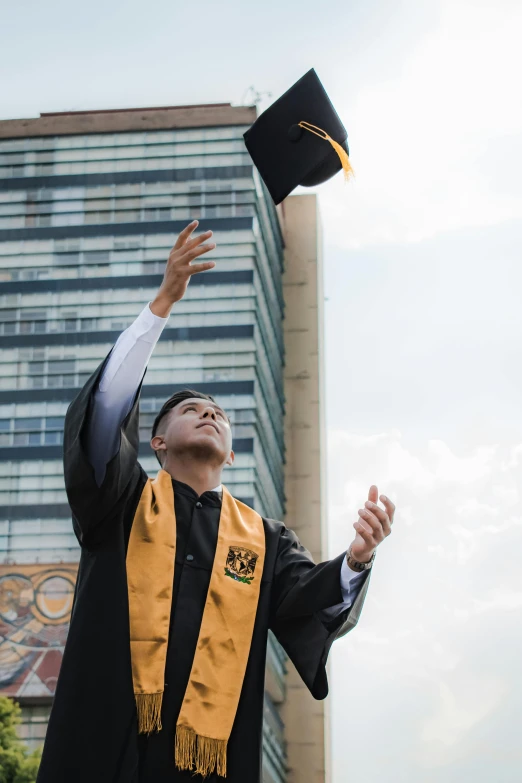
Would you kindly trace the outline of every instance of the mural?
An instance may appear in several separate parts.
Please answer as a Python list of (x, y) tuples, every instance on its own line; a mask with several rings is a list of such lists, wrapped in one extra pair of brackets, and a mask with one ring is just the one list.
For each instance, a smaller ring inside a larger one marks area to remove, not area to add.
[(0, 565), (0, 693), (14, 697), (50, 696), (54, 694), (70, 620), (78, 564), (39, 565)]

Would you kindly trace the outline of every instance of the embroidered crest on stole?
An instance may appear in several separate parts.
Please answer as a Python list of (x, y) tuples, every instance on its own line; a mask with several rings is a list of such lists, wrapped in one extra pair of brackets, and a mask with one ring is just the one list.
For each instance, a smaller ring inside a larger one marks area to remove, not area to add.
[(229, 550), (224, 571), (225, 575), (243, 583), (248, 584), (252, 582), (256, 564), (259, 555), (253, 551), (240, 546), (229, 546)]

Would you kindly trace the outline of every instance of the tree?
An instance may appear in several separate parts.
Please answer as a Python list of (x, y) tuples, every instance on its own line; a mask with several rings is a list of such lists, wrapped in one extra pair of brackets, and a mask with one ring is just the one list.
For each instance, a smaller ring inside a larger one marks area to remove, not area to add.
[(0, 783), (35, 783), (41, 756), (41, 749), (30, 753), (22, 741), (18, 737), (16, 729), (21, 721), (21, 710), (18, 704), (5, 697), (0, 696)]

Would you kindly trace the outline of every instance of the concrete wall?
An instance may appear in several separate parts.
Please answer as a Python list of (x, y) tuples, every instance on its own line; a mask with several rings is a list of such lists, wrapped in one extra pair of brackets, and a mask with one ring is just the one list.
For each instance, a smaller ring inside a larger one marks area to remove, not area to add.
[[(316, 563), (327, 558), (325, 483), (325, 465), (324, 366), (322, 238), (315, 195), (290, 196), (278, 209), (285, 240), (285, 270), (283, 281), (286, 310), (284, 328), (286, 359), (284, 390), (286, 399), (285, 441), (287, 449), (287, 462), (285, 468), (285, 485), (287, 500), (287, 523), (311, 552)], [(324, 783), (329, 780), (329, 751), (328, 702), (314, 700), (293, 666), (289, 663), (287, 699), (281, 707), (288, 747), (289, 774), (288, 783)]]

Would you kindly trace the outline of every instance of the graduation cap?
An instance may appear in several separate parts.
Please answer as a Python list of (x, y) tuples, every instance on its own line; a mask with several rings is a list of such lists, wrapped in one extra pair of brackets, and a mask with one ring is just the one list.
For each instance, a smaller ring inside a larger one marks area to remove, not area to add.
[(348, 154), (347, 132), (340, 119), (313, 67), (284, 94), (256, 119), (253, 125), (244, 133), (245, 144), (276, 205), (299, 185), (310, 187), (318, 185), (328, 180), (343, 168), (347, 179), (352, 172)]

